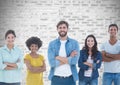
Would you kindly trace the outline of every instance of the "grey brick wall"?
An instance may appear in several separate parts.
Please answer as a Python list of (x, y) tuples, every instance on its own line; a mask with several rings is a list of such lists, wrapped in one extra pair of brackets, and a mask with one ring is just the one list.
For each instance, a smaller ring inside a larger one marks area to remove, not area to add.
[[(47, 70), (44, 74), (45, 85), (49, 85), (50, 81), (47, 79), (49, 71), (49, 67), (47, 57), (47, 52), (48, 42), (52, 40), (58, 36), (56, 29), (56, 24), (61, 20), (65, 20), (69, 22), (70, 26), (68, 35), (73, 38), (79, 41), (81, 47), (83, 46), (84, 40), (88, 34), (93, 34), (96, 36), (99, 46), (108, 38), (108, 32), (107, 34), (109, 24), (114, 23), (118, 24), (119, 28), (120, 26), (120, 1), (118, 0), (0, 0), (0, 45), (1, 47), (4, 43), (4, 33), (9, 29), (14, 29), (16, 32), (17, 37), (16, 42), (24, 51), (25, 53), (29, 52), (25, 45), (25, 40), (32, 36), (36, 36), (40, 37), (43, 42), (43, 47), (38, 51), (43, 54), (45, 57), (47, 65)], [(101, 74), (100, 78), (99, 85), (101, 85), (102, 68), (101, 67), (100, 74)], [(25, 81), (25, 76), (23, 76), (23, 81), (22, 80), (23, 85), (24, 85)], [(25, 67), (23, 70), (23, 75), (25, 74)], [(120, 34), (119, 32), (118, 38), (120, 38)]]

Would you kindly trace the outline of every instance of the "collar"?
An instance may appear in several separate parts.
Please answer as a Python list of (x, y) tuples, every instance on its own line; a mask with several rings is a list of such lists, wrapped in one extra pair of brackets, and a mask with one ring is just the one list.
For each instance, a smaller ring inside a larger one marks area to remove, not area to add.
[[(67, 40), (68, 43), (70, 40), (70, 38), (68, 36), (66, 40)], [(57, 40), (57, 42), (60, 42), (60, 37), (58, 37)]]
[[(7, 45), (4, 45), (3, 49), (4, 47), (4, 49), (9, 51), (9, 47), (8, 49)], [(17, 47), (14, 45), (12, 49), (13, 50)]]

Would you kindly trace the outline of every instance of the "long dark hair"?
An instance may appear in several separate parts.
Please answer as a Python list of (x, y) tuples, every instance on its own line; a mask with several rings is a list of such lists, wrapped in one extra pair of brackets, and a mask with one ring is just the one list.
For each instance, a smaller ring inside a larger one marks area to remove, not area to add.
[(92, 57), (91, 55), (92, 59), (95, 59), (96, 56), (94, 55), (98, 52), (97, 43), (95, 36), (91, 34), (92, 35), (88, 35), (85, 40), (85, 44), (83, 48), (83, 50), (86, 50), (88, 55), (89, 55), (88, 51), (89, 53), (89, 48), (87, 44), (87, 40), (90, 36), (91, 37), (94, 39), (94, 46), (92, 48)]

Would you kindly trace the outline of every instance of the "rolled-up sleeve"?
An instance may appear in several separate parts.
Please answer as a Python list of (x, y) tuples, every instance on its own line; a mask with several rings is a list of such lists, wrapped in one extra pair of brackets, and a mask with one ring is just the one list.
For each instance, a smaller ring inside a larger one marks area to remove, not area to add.
[(48, 60), (51, 67), (56, 67), (60, 65), (60, 61), (59, 61), (55, 59), (55, 55), (54, 48), (52, 48), (53, 44), (51, 43), (50, 42), (48, 49)]
[(17, 63), (16, 62), (18, 69), (22, 69), (23, 67), (23, 62), (24, 64), (23, 57), (23, 51), (20, 50), (19, 57), (19, 59)]
[(1, 49), (0, 52), (0, 70), (6, 69), (5, 68), (7, 65), (3, 63), (3, 57), (2, 59)]
[(88, 70), (89, 66), (84, 64), (83, 58), (84, 56), (84, 54), (82, 50), (80, 52), (80, 56), (78, 62), (78, 67), (82, 68), (80, 69)]
[(71, 65), (76, 65), (78, 63), (79, 55), (80, 55), (79, 50), (79, 45), (77, 41), (75, 44), (74, 42), (75, 46), (74, 48), (76, 48), (73, 50), (77, 51), (77, 55), (76, 55), (73, 57), (68, 57), (68, 63)]
[(93, 69), (97, 69), (101, 67), (102, 59), (102, 55), (99, 51), (97, 54), (98, 59), (96, 60), (99, 60), (99, 63), (93, 63)]

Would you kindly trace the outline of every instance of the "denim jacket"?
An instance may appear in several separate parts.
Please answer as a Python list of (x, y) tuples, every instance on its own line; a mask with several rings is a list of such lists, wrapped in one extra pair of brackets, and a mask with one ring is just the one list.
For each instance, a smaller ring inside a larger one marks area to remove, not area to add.
[[(79, 45), (77, 41), (72, 39), (68, 37), (67, 40), (66, 44), (65, 45), (66, 52), (68, 59), (68, 63), (70, 66), (71, 70), (74, 80), (74, 81), (78, 80), (78, 76), (76, 66), (77, 63), (79, 58), (78, 59), (79, 55)], [(48, 57), (49, 63), (51, 68), (50, 69), (49, 79), (51, 80), (54, 75), (55, 67), (59, 66), (60, 65), (60, 61), (56, 60), (55, 57), (59, 55), (60, 45), (61, 45), (60, 40), (59, 38), (56, 39), (50, 42), (48, 49)], [(77, 55), (74, 57), (70, 57), (70, 53), (74, 50), (77, 51)]]
[[(85, 70), (88, 70), (89, 66), (84, 64), (84, 62), (86, 62), (88, 58), (87, 51), (85, 50), (81, 50), (80, 53), (80, 57), (78, 63), (78, 67), (80, 68), (79, 73), (79, 80), (85, 79), (86, 77), (84, 75)], [(98, 72), (98, 68), (100, 68), (102, 60), (102, 56), (100, 52), (98, 51), (95, 55), (96, 57), (93, 61), (93, 69), (91, 78), (94, 79), (94, 78), (98, 78), (99, 74)], [(97, 63), (98, 59), (100, 61), (101, 62)]]

